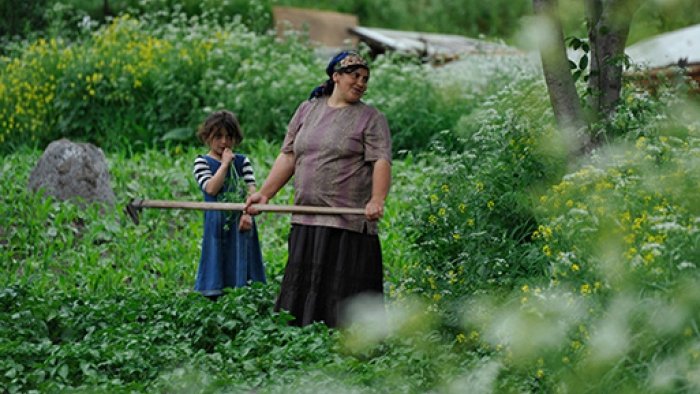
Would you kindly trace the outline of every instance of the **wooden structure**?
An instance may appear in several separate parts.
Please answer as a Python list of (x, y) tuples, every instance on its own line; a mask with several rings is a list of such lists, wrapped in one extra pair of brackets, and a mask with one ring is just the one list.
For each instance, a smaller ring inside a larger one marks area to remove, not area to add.
[(626, 53), (630, 58), (631, 62), (641, 68), (635, 71), (627, 72), (626, 76), (631, 78), (644, 88), (655, 92), (660, 82), (676, 80), (680, 77), (686, 77), (689, 81), (694, 82), (694, 91), (700, 94), (700, 24), (655, 36), (626, 48)]
[(355, 15), (334, 12), (288, 7), (275, 6), (272, 11), (278, 39), (283, 39), (289, 31), (306, 31), (311, 42), (317, 44), (317, 52), (325, 56), (333, 53), (340, 49), (356, 48), (361, 41), (370, 48), (372, 56), (389, 52), (394, 52), (410, 56), (419, 56), (423, 61), (439, 64), (451, 61), (470, 54), (523, 54), (516, 49), (502, 44), (455, 35), (393, 30), (359, 26), (358, 19)]
[(275, 6), (273, 9), (273, 17), (277, 35), (278, 38), (283, 39), (289, 30), (307, 32), (309, 37), (310, 41), (318, 45), (333, 48), (353, 48), (357, 46), (357, 38), (353, 36), (349, 33), (349, 29), (358, 26), (358, 18), (354, 15), (335, 12), (314, 10), (290, 7)]
[(502, 44), (455, 35), (395, 30), (357, 26), (350, 29), (350, 33), (357, 36), (359, 40), (367, 44), (375, 55), (387, 52), (397, 52), (403, 54), (417, 56), (433, 63), (443, 63), (457, 59), (464, 55), (477, 54), (499, 54), (508, 55), (521, 54), (520, 51)]
[(658, 89), (659, 85), (668, 82), (678, 81), (682, 77), (687, 77), (686, 80), (692, 84), (691, 89), (694, 93), (700, 94), (700, 62), (696, 62), (688, 64), (681, 63), (667, 66), (657, 67), (626, 73), (626, 76), (631, 79), (639, 86), (655, 94)]

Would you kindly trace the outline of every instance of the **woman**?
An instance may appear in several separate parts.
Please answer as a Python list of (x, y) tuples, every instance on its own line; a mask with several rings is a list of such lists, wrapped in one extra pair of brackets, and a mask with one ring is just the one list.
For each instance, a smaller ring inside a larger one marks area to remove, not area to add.
[(285, 309), (295, 317), (292, 324), (301, 326), (320, 321), (331, 327), (338, 326), (344, 303), (354, 296), (364, 293), (383, 294), (383, 269), (377, 222), (383, 215), (385, 199), (389, 191), (391, 178), (391, 136), (386, 119), (382, 113), (361, 101), (367, 88), (370, 72), (367, 62), (356, 52), (344, 51), (334, 57), (325, 69), (329, 79), (313, 91), (309, 100), (300, 104), (289, 124), (283, 145), (266, 181), (257, 193), (252, 194), (246, 201), (246, 212), (254, 215), (259, 213), (251, 204), (266, 204), (294, 175), (295, 205), (343, 207), (364, 207), (364, 215), (319, 215), (297, 214), (292, 216), (292, 226), (288, 242), (288, 261), (275, 310)]

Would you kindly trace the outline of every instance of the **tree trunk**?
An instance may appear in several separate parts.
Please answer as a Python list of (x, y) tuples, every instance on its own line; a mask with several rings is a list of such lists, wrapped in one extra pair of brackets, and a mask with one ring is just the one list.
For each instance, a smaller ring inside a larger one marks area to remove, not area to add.
[(535, 14), (545, 22), (541, 24), (549, 29), (541, 34), (544, 39), (540, 41), (540, 53), (544, 75), (555, 117), (560, 128), (576, 137), (577, 146), (572, 146), (572, 151), (579, 151), (587, 149), (589, 142), (587, 131), (587, 125), (573, 77), (570, 71), (562, 27), (558, 14), (558, 5), (557, 0), (533, 0)]
[(614, 111), (619, 101), (622, 82), (622, 75), (624, 63), (624, 50), (634, 12), (639, 8), (641, 0), (586, 0), (585, 4), (586, 8), (590, 48), (590, 74), (588, 82), (590, 93), (588, 97), (588, 104), (591, 110), (592, 120), (607, 119)]
[(109, 16), (113, 16), (113, 14), (109, 5), (109, 0), (103, 0), (103, 18), (105, 18), (105, 19)]

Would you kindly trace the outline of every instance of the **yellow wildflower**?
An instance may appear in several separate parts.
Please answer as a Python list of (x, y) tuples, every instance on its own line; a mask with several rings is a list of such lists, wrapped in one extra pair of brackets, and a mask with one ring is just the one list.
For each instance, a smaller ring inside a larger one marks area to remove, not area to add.
[(544, 245), (542, 249), (543, 253), (547, 256), (551, 256), (552, 254), (552, 253), (551, 249), (549, 245)]
[(646, 144), (646, 138), (643, 136), (638, 138), (635, 144), (635, 146), (639, 149), (643, 148)]
[(538, 228), (539, 233), (546, 239), (552, 237), (552, 230), (549, 226), (539, 225)]

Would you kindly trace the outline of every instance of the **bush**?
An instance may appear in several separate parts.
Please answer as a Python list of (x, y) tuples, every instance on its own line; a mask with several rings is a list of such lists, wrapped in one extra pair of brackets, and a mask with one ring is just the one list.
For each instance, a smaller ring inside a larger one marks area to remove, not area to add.
[(419, 64), (392, 56), (387, 56), (379, 59), (372, 69), (371, 79), (365, 100), (376, 107), (386, 115), (392, 134), (393, 147), (395, 151), (408, 150), (419, 152), (427, 149), (434, 138), (439, 135), (440, 131), (452, 129), (459, 118), (460, 114), (471, 109), (469, 103), (448, 103), (446, 99), (431, 81), (429, 77), (430, 70)]
[(0, 38), (7, 39), (13, 36), (25, 36), (33, 31), (42, 29), (46, 26), (47, 22), (43, 17), (44, 9), (51, 0), (42, 0), (27, 2), (18, 2), (10, 0), (0, 0)]
[(182, 1), (162, 0), (114, 0), (110, 1), (94, 0), (42, 0), (16, 3), (9, 0), (0, 0), (0, 41), (21, 38), (56, 36), (66, 38), (78, 36), (86, 25), (99, 25), (107, 23), (116, 16), (127, 14), (135, 15), (138, 20), (142, 16), (159, 15), (163, 17), (162, 22), (168, 22), (168, 15), (182, 13), (190, 17), (200, 17), (210, 18), (210, 22), (226, 23), (237, 17), (249, 30), (262, 34), (272, 27), (271, 1), (256, 0), (210, 0), (200, 1), (186, 0)]
[(421, 293), (437, 302), (444, 297), (452, 299), (470, 294), (474, 291), (499, 287), (506, 289), (511, 288), (521, 279), (546, 275), (547, 264), (529, 238), (536, 225), (532, 210), (531, 193), (544, 184), (555, 181), (562, 173), (565, 158), (554, 148), (547, 146), (555, 134), (551, 112), (547, 108), (545, 88), (540, 80), (521, 76), (505, 89), (486, 100), (482, 109), (462, 119), (457, 128), (466, 148), (463, 154), (439, 151), (433, 165), (417, 171), (428, 171), (432, 180), (431, 189), (416, 197), (411, 234), (415, 239), (419, 262), (409, 265), (407, 278), (399, 285), (398, 292)]
[[(507, 336), (499, 340), (517, 344), (518, 332), (540, 332), (537, 323), (550, 330), (547, 351), (541, 346), (513, 348), (513, 358), (523, 364), (540, 363), (543, 380), (553, 392), (569, 386), (592, 392), (625, 391), (694, 391), (699, 387), (688, 372), (697, 368), (697, 333), (694, 329), (697, 319), (699, 238), (698, 217), (700, 204), (696, 191), (700, 186), (698, 163), (700, 119), (694, 106), (672, 95), (660, 100), (637, 97), (646, 102), (623, 105), (616, 117), (627, 134), (610, 142), (540, 195), (535, 212), (539, 225), (532, 238), (549, 266), (547, 283), (524, 284), (502, 307), (490, 306), (492, 322), (478, 325), (485, 334), (498, 327)], [(552, 310), (551, 299), (565, 300), (565, 312)], [(573, 320), (562, 324), (549, 324), (563, 321), (561, 317), (546, 317), (554, 312)], [(536, 326), (526, 327), (512, 325), (515, 321)], [(506, 311), (517, 315), (498, 320)]]
[[(96, 143), (109, 150), (159, 145), (166, 138), (195, 144), (194, 130), (212, 109), (227, 108), (236, 112), (248, 137), (282, 141), (287, 124), (299, 103), (307, 99), (311, 89), (325, 80), (323, 71), (326, 59), (319, 60), (301, 36), (291, 36), (283, 44), (270, 35), (257, 35), (236, 20), (222, 25), (182, 14), (155, 14), (136, 20), (127, 15), (119, 17), (75, 43), (60, 38), (40, 39), (21, 46), (13, 56), (2, 59), (0, 81), (0, 142), (5, 153), (22, 143), (44, 146), (53, 140), (63, 137)], [(427, 149), (431, 141), (443, 139), (442, 131), (453, 129), (459, 117), (472, 111), (481, 92), (496, 90), (504, 81), (504, 74), (498, 69), (481, 73), (482, 79), (461, 90), (446, 86), (437, 75), (444, 75), (419, 64), (392, 56), (382, 56), (372, 64), (372, 79), (366, 100), (386, 114), (392, 131), (395, 151)], [(164, 15), (169, 15), (168, 23), (161, 25)]]
[[(181, 14), (173, 14), (170, 24), (160, 27), (149, 24), (149, 18), (137, 21), (127, 16), (116, 18), (110, 25), (100, 28), (85, 40), (72, 44), (61, 39), (39, 40), (28, 44), (18, 57), (2, 59), (0, 81), (0, 139), (5, 149), (26, 142), (44, 145), (57, 138), (65, 137), (99, 143), (107, 149), (115, 149), (139, 143), (153, 145), (169, 131), (187, 129), (184, 138), (194, 141), (194, 130), (210, 110), (225, 106), (240, 114), (247, 134), (260, 137), (276, 135), (295, 109), (296, 101), (288, 97), (289, 90), (303, 83), (304, 75), (309, 82), (312, 74), (304, 68), (313, 64), (311, 50), (292, 40), (285, 44), (275, 42), (274, 37), (256, 35), (237, 22), (222, 25), (200, 22), (198, 18), (189, 19)], [(292, 85), (285, 84), (286, 78), (267, 84), (263, 90), (258, 81), (268, 82), (284, 74), (289, 76)], [(258, 89), (248, 89), (245, 83), (255, 83)], [(290, 75), (289, 69), (298, 69), (298, 73)], [(270, 113), (284, 114), (271, 118)]]
[(382, 3), (370, 0), (315, 1), (307, 0), (280, 0), (279, 3), (292, 6), (314, 8), (328, 9), (357, 15), (361, 25), (403, 30), (460, 34), (475, 37), (482, 35), (506, 37), (515, 32), (520, 18), (531, 10), (530, 2), (525, 0), (509, 1), (500, 0), (488, 2), (456, 0), (419, 1), (399, 0), (388, 3)]
[(695, 191), (700, 185), (698, 167), (700, 146), (696, 137), (685, 138), (660, 132), (653, 126), (647, 126), (643, 136), (629, 136), (630, 144), (619, 143), (600, 151), (587, 165), (568, 175), (541, 197), (541, 207), (538, 213), (542, 224), (534, 234), (552, 265), (551, 277), (555, 282), (578, 289), (582, 293), (613, 290), (619, 291), (633, 283), (646, 291), (668, 288), (686, 273), (695, 271), (700, 253), (697, 220), (699, 202)]

